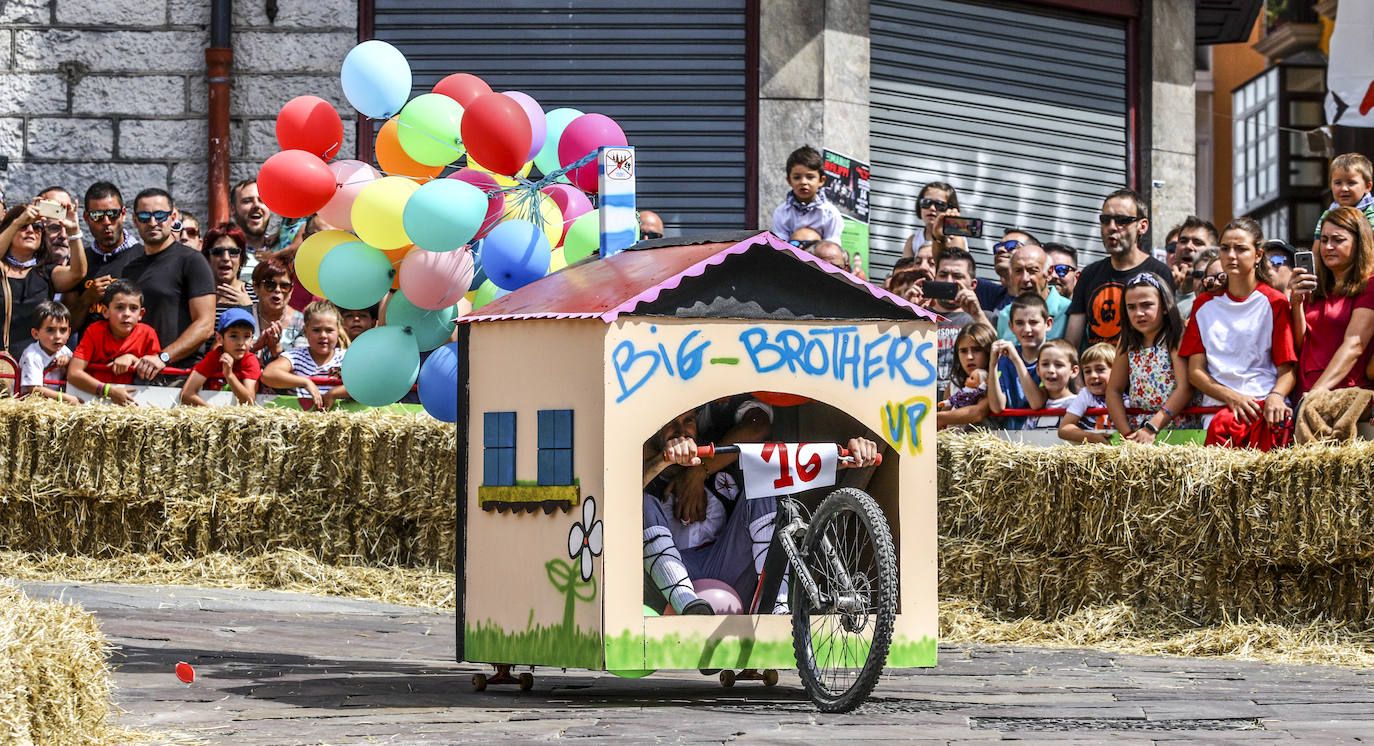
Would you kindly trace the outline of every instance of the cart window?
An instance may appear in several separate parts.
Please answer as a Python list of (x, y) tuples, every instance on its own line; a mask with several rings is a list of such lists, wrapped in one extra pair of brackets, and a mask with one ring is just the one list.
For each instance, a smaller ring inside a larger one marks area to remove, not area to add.
[(538, 473), (537, 477), (539, 485), (569, 485), (573, 483), (573, 410), (538, 410)]
[(516, 416), (516, 412), (485, 412), (484, 417), (484, 469), (483, 484), (488, 485), (515, 485)]

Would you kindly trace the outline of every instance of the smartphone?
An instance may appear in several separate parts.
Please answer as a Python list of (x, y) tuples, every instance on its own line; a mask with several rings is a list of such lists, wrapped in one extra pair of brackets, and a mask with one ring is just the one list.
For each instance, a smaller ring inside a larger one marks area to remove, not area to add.
[(37, 200), (36, 205), (40, 216), (48, 219), (61, 220), (66, 217), (66, 209), (58, 202), (51, 200)]
[(925, 298), (946, 301), (953, 301), (958, 294), (960, 288), (956, 283), (948, 282), (934, 281), (928, 280), (922, 286), (922, 294)]
[(981, 238), (983, 234), (983, 221), (977, 218), (950, 216), (945, 216), (943, 220), (943, 229), (946, 236), (953, 236)]
[(1309, 249), (1302, 251), (1296, 251), (1294, 255), (1294, 261), (1295, 267), (1308, 274), (1315, 274), (1314, 255)]

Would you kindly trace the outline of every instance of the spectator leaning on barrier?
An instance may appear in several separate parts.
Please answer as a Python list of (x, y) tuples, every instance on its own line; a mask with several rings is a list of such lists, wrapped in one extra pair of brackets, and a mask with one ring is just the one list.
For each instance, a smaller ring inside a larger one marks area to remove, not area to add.
[[(68, 382), (81, 390), (120, 405), (137, 405), (132, 390), (114, 384), (130, 384), (134, 380), (136, 364), (143, 358), (156, 355), (160, 349), (155, 330), (140, 321), (144, 314), (141, 291), (128, 280), (119, 279), (108, 285), (103, 301), (105, 319), (91, 324), (75, 350), (68, 369)], [(100, 366), (89, 371), (87, 366)]]
[(1065, 338), (1082, 349), (1084, 340), (1089, 344), (1105, 341), (1115, 343), (1121, 332), (1124, 314), (1122, 308), (1124, 283), (1141, 272), (1148, 271), (1165, 278), (1172, 292), (1173, 288), (1172, 270), (1162, 262), (1152, 257), (1143, 249), (1149, 229), (1148, 209), (1142, 197), (1131, 189), (1121, 189), (1107, 195), (1099, 217), (1101, 235), (1108, 257), (1088, 265), (1082, 272), (1070, 306)]
[(74, 396), (46, 385), (47, 380), (61, 381), (65, 379), (72, 352), (66, 345), (70, 334), (70, 314), (68, 309), (58, 302), (50, 300), (39, 304), (34, 313), (32, 335), (34, 340), (19, 358), (21, 393), (27, 396), (53, 399), (71, 404), (78, 404), (79, 400)]
[(1293, 335), (1300, 350), (1299, 371), (1301, 389), (1308, 394), (1353, 387), (1371, 388), (1371, 380), (1367, 371), (1374, 348), (1370, 344), (1374, 331), (1374, 284), (1369, 280), (1374, 271), (1374, 233), (1361, 211), (1352, 207), (1340, 207), (1328, 212), (1321, 226), (1315, 274), (1299, 273), (1294, 276), (1292, 299)]
[(252, 349), (264, 367), (288, 349), (305, 345), (303, 314), (288, 304), (294, 288), (288, 267), (278, 259), (269, 259), (258, 264), (253, 273), (254, 286), (258, 301), (254, 309), (260, 333)]
[(125, 207), (119, 190), (111, 182), (101, 181), (90, 185), (84, 197), (84, 219), (92, 235), (93, 243), (85, 249), (87, 269), (82, 286), (78, 292), (66, 293), (64, 301), (72, 311), (73, 330), (81, 333), (89, 324), (104, 319), (100, 301), (111, 282), (123, 276), (124, 270), (132, 260), (143, 255), (143, 249), (135, 233), (125, 230)]
[[(1187, 374), (1187, 364), (1178, 351), (1184, 331), (1184, 323), (1163, 278), (1147, 272), (1127, 281), (1123, 300), (1128, 322), (1122, 333), (1108, 386), (1107, 404), (1114, 426), (1125, 438), (1144, 443), (1153, 443), (1161, 430), (1172, 425), (1179, 428), (1196, 428), (1200, 423), (1190, 415), (1177, 415), (1191, 405), (1194, 393)], [(1126, 408), (1150, 410), (1147, 414), (1127, 414)]]
[(342, 331), (343, 321), (338, 308), (328, 301), (315, 301), (304, 310), (305, 335), (308, 343), (307, 347), (294, 347), (285, 351), (281, 356), (264, 368), (262, 378), (264, 384), (279, 389), (295, 387), (295, 395), (302, 398), (309, 397), (317, 409), (330, 409), (337, 400), (349, 398), (344, 385), (315, 384), (311, 377), (338, 377), (349, 341), (347, 334)]
[[(1016, 294), (1033, 293), (1045, 300), (1051, 322), (1046, 339), (1061, 339), (1064, 335), (1068, 318), (1067, 311), (1071, 301), (1049, 286), (1046, 270), (1048, 255), (1037, 243), (1027, 242), (1010, 252), (1010, 261), (1008, 273), (1011, 288)], [(997, 314), (997, 327), (1000, 338), (1010, 341), (1017, 339), (1010, 322), (1010, 305)]]
[(167, 365), (188, 369), (201, 359), (205, 343), (213, 334), (215, 318), (215, 285), (209, 265), (200, 253), (177, 242), (170, 226), (178, 216), (171, 195), (162, 189), (151, 188), (139, 193), (134, 203), (136, 224), (144, 243), (144, 253), (126, 265), (124, 276), (142, 290), (147, 323), (156, 331), (162, 348), (160, 353), (146, 356), (137, 364), (137, 373), (142, 378), (152, 380)]
[(1267, 284), (1272, 272), (1262, 253), (1263, 234), (1258, 222), (1244, 216), (1230, 222), (1222, 232), (1219, 249), (1226, 280), (1225, 293), (1199, 295), (1179, 351), (1188, 361), (1189, 380), (1204, 394), (1204, 405), (1226, 405), (1209, 423), (1206, 443), (1268, 450), (1283, 442), (1276, 431), (1292, 413), (1286, 400), (1297, 384), (1296, 353), (1292, 331), (1291, 309), (1287, 298)]
[(59, 266), (48, 242), (46, 219), (41, 217), (36, 204), (17, 205), (5, 212), (0, 224), (0, 262), (5, 278), (3, 331), (5, 352), (17, 359), (30, 343), (33, 314), (40, 303), (54, 299), (57, 293), (69, 291), (79, 284), (86, 271), (84, 253), (74, 205), (68, 207), (65, 218), (59, 221), (78, 254), (70, 264)]
[(183, 405), (209, 406), (199, 392), (209, 379), (222, 378), (226, 390), (232, 391), (238, 404), (254, 404), (258, 383), (261, 376), (260, 363), (249, 350), (258, 327), (251, 311), (241, 308), (230, 308), (225, 311), (217, 322), (216, 346), (193, 369), (182, 387), (180, 400)]

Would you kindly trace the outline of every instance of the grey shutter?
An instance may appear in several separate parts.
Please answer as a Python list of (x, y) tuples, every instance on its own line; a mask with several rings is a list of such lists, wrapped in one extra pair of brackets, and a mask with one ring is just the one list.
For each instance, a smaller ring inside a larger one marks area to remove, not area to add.
[(922, 185), (931, 181), (947, 181), (957, 189), (962, 215), (984, 218), (986, 239), (969, 239), (982, 276), (992, 276), (990, 248), (1007, 226), (1027, 229), (1043, 242), (1060, 241), (1078, 249), (1081, 265), (1103, 255), (1095, 217), (1106, 194), (1127, 184), (1127, 98), (1125, 22), (1032, 7), (1023, 3), (946, 0), (871, 0), (871, 76), (872, 240), (875, 264), (890, 267), (919, 221), (914, 201)]
[(464, 71), (484, 78), (495, 91), (520, 90), (535, 98), (546, 111), (563, 106), (608, 115), (621, 125), (638, 155), (637, 205), (661, 214), (670, 233), (733, 229), (745, 225), (745, 187), (746, 35), (745, 0), (681, 0), (663, 5), (624, 0), (541, 2), (453, 2), (449, 0), (375, 0), (375, 37), (396, 45), (409, 59), (414, 76), (414, 94), (428, 92), (440, 78)]

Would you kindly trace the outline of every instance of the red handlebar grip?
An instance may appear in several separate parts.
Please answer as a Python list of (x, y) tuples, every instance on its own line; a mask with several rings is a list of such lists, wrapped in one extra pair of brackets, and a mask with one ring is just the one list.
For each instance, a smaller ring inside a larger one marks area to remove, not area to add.
[(707, 445), (699, 445), (697, 448), (697, 456), (700, 458), (712, 458), (715, 454), (715, 448), (714, 444), (709, 444)]

